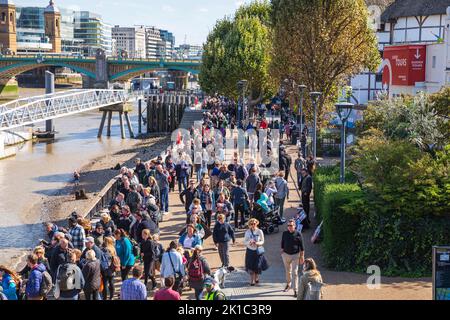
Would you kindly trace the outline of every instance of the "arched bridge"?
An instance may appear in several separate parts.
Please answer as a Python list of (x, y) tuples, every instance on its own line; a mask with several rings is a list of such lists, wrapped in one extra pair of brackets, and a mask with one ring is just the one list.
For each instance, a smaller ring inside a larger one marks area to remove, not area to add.
[(28, 55), (0, 56), (0, 85), (5, 84), (13, 77), (27, 71), (46, 66), (65, 67), (69, 68), (90, 78), (97, 83), (103, 83), (119, 81), (127, 81), (146, 72), (163, 69), (175, 72), (198, 74), (200, 70), (201, 62), (200, 60), (151, 59), (106, 58), (103, 53), (98, 53), (96, 57), (69, 56), (59, 55)]

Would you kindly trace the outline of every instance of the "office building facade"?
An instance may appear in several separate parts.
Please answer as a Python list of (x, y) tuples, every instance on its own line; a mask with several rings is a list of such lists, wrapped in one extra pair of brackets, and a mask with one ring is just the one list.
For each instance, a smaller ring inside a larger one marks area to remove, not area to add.
[(122, 53), (125, 52), (129, 58), (146, 58), (146, 36), (144, 27), (125, 27), (115, 26), (112, 30), (112, 36), (115, 43), (115, 48), (113, 52), (113, 56), (121, 56)]

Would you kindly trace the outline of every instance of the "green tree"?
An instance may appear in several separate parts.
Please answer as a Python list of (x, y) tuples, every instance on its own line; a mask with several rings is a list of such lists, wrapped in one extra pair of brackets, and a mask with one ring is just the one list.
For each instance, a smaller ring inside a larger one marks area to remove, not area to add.
[(272, 90), (269, 74), (269, 68), (271, 56), (271, 32), (269, 24), (270, 10), (270, 5), (268, 1), (256, 1), (239, 9), (233, 19), (226, 18), (218, 21), (215, 27), (208, 37), (204, 47), (203, 62), (199, 80), (203, 90), (210, 94), (218, 93), (236, 98), (240, 95), (236, 83), (243, 78), (248, 81), (248, 92), (251, 106), (259, 101)]
[[(319, 122), (323, 119), (325, 112), (330, 109), (337, 96), (338, 88), (346, 84), (349, 78), (367, 68), (374, 71), (381, 61), (377, 46), (376, 36), (369, 24), (369, 16), (364, 0), (272, 0), (272, 19), (274, 44), (271, 74), (280, 81), (286, 78), (294, 79), (298, 83), (306, 84), (312, 91), (321, 91), (324, 95), (318, 110)], [(306, 111), (311, 116), (312, 111), (309, 107)]]

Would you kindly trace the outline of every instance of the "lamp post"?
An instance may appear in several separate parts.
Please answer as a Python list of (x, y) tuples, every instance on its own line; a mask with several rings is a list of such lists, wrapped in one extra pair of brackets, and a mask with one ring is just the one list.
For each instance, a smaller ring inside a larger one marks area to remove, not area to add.
[(245, 104), (244, 100), (245, 92), (247, 84), (248, 81), (243, 79), (238, 82), (237, 85), (240, 96), (240, 103), (238, 103), (238, 128), (241, 127), (242, 129), (242, 122), (244, 114), (244, 104)]
[(304, 93), (307, 87), (305, 86), (307, 85), (298, 85), (299, 95), (299, 111), (298, 109), (299, 114), (299, 118), (298, 125), (299, 129), (298, 139), (300, 139), (303, 131), (303, 101)]
[(353, 109), (354, 105), (354, 104), (347, 102), (341, 102), (343, 103), (338, 103), (335, 105), (338, 116), (342, 123), (341, 132), (341, 153), (340, 176), (340, 183), (345, 183), (345, 154), (346, 144), (345, 129), (347, 122), (348, 119)]
[(313, 135), (313, 156), (314, 160), (316, 160), (317, 152), (317, 102), (321, 95), (323, 94), (320, 92), (312, 92), (310, 93), (310, 97), (311, 97), (314, 109), (314, 116)]

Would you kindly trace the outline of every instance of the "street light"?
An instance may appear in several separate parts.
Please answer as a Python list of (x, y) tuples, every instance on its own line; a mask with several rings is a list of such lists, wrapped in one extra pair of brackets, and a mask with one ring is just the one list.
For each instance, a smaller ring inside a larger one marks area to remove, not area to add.
[(241, 127), (242, 129), (242, 122), (244, 115), (245, 102), (244, 101), (245, 92), (248, 81), (246, 80), (240, 80), (237, 84), (238, 90), (241, 97), (240, 98), (240, 103), (238, 103), (238, 128)]
[(298, 85), (297, 87), (299, 91), (299, 121), (297, 121), (299, 129), (298, 139), (300, 139), (301, 135), (303, 131), (303, 101), (304, 93), (307, 87), (306, 85)]
[(314, 160), (316, 160), (317, 152), (317, 103), (318, 99), (322, 96), (322, 93), (320, 92), (311, 92), (310, 94), (310, 98), (311, 97), (314, 109), (314, 116), (313, 135), (313, 156)]
[(338, 116), (342, 123), (341, 134), (341, 154), (340, 177), (340, 183), (345, 183), (345, 150), (346, 144), (345, 129), (347, 121), (353, 109), (354, 105), (354, 104), (347, 102), (342, 102), (335, 105)]

